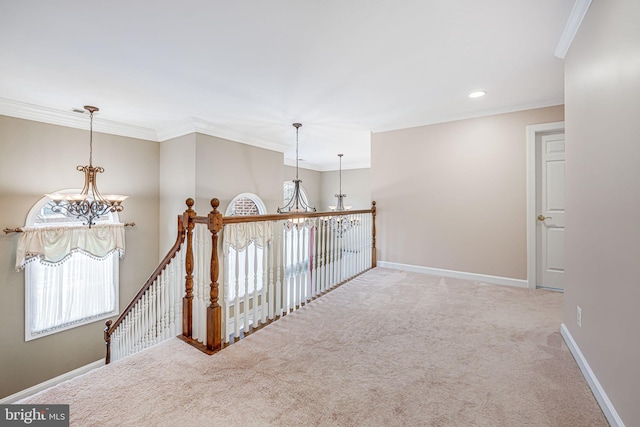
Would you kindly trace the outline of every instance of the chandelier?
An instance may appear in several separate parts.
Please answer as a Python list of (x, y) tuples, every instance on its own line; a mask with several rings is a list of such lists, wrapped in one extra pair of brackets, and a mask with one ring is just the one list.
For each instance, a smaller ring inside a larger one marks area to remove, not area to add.
[(330, 205), (329, 208), (332, 211), (339, 211), (350, 210), (352, 206), (344, 206), (344, 199), (346, 196), (346, 194), (343, 194), (341, 188), (341, 163), (343, 154), (338, 154), (340, 160), (339, 167), (339, 193), (334, 195), (337, 199), (337, 206)]
[(299, 159), (298, 152), (298, 132), (302, 124), (298, 123), (293, 123), (293, 125), (296, 129), (296, 178), (292, 181), (294, 184), (294, 188), (292, 196), (284, 207), (276, 209), (278, 213), (289, 213), (310, 212), (314, 212), (316, 211), (315, 207), (310, 207), (305, 201), (302, 195), (300, 187), (301, 181), (298, 174), (298, 163)]
[(96, 107), (90, 106), (85, 106), (84, 109), (90, 113), (90, 138), (89, 165), (83, 166), (77, 166), (77, 170), (84, 173), (85, 177), (84, 185), (81, 192), (76, 194), (66, 194), (60, 193), (46, 194), (47, 197), (51, 198), (54, 204), (51, 208), (52, 212), (61, 213), (63, 209), (70, 215), (85, 221), (84, 224), (90, 226), (95, 225), (95, 221), (104, 215), (110, 212), (121, 212), (123, 209), (122, 202), (129, 196), (117, 195), (102, 195), (99, 191), (96, 182), (97, 174), (104, 172), (104, 168), (92, 165), (93, 135), (93, 116), (95, 112), (100, 110)]
[[(352, 228), (359, 225), (359, 218), (352, 215), (333, 216), (330, 221), (332, 228), (339, 238), (341, 237)], [(337, 199), (337, 205), (329, 207), (331, 211), (349, 211), (352, 206), (344, 206), (344, 199), (347, 195), (342, 193), (341, 184), (341, 165), (343, 154), (338, 154), (340, 160), (339, 173), (339, 193), (334, 195)]]

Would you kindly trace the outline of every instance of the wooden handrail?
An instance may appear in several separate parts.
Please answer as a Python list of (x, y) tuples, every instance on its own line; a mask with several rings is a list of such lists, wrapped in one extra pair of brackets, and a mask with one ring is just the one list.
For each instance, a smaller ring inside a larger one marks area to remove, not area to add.
[(333, 211), (327, 212), (315, 212), (297, 213), (256, 215), (246, 216), (224, 216), (222, 219), (224, 225), (228, 224), (248, 222), (274, 221), (304, 218), (313, 218), (333, 216), (342, 216), (356, 214), (363, 214), (372, 213), (371, 208), (366, 210)]
[(114, 331), (145, 293), (148, 289), (176, 255), (184, 241), (185, 237), (185, 232), (182, 221), (182, 215), (178, 215), (178, 231), (175, 243), (158, 266), (149, 277), (141, 288), (126, 308), (114, 322), (111, 319), (106, 322), (104, 333), (105, 344), (107, 348), (106, 363), (110, 363), (111, 354), (110, 349), (111, 335)]

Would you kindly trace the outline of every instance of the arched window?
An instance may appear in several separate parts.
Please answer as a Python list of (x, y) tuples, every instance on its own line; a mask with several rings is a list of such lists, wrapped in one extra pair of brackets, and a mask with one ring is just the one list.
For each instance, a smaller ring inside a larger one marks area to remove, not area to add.
[(25, 268), (25, 342), (30, 340), (117, 315), (119, 310), (119, 255), (124, 254), (124, 231), (115, 211), (98, 219), (90, 230), (81, 220), (67, 214), (63, 209), (56, 213), (52, 208), (56, 205), (48, 197), (44, 197), (34, 205), (30, 211), (18, 245), (17, 268)]
[[(236, 241), (226, 241), (224, 254), (226, 258), (225, 265), (225, 297), (231, 304), (236, 297), (240, 298), (245, 296), (245, 283), (249, 283), (246, 292), (251, 294), (262, 289), (263, 253), (263, 247), (252, 236), (252, 232), (247, 232), (248, 241), (240, 243)], [(235, 197), (230, 203), (226, 211), (226, 216), (236, 216), (259, 215), (267, 213), (265, 205), (257, 195), (250, 193), (242, 193)]]
[(225, 213), (225, 216), (236, 216), (258, 215), (267, 213), (265, 205), (259, 197), (252, 193), (241, 193), (235, 197), (230, 203)]

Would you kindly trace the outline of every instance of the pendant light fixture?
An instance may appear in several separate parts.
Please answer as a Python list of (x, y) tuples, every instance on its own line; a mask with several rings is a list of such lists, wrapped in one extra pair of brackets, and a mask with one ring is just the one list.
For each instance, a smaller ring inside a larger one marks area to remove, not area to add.
[(341, 211), (350, 210), (352, 206), (344, 206), (344, 199), (347, 195), (342, 193), (341, 184), (341, 165), (343, 154), (338, 154), (340, 160), (339, 167), (339, 193), (334, 195), (337, 199), (337, 205), (328, 207), (332, 211)]
[(294, 185), (293, 194), (284, 207), (276, 209), (278, 213), (289, 213), (310, 212), (314, 212), (316, 211), (315, 207), (310, 207), (303, 198), (300, 187), (301, 181), (299, 178), (298, 170), (299, 154), (298, 156), (299, 149), (298, 136), (299, 128), (303, 125), (299, 123), (293, 123), (293, 125), (296, 129), (296, 178), (292, 181)]
[(96, 181), (98, 173), (104, 172), (104, 168), (92, 165), (93, 137), (93, 114), (100, 110), (96, 107), (90, 106), (85, 106), (84, 109), (89, 112), (90, 116), (89, 165), (81, 166), (77, 166), (77, 170), (84, 173), (85, 176), (84, 185), (81, 192), (77, 194), (67, 194), (61, 193), (45, 194), (53, 200), (54, 204), (51, 208), (53, 212), (60, 213), (64, 209), (69, 215), (85, 221), (84, 224), (90, 227), (95, 224), (96, 220), (110, 212), (121, 212), (123, 209), (122, 202), (129, 196), (117, 195), (103, 195), (99, 192)]

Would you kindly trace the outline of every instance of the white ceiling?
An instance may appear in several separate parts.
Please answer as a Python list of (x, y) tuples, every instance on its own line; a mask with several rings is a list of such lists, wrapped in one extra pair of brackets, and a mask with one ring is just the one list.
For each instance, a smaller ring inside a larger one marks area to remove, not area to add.
[[(7, 110), (30, 110), (75, 121), (71, 109), (93, 104), (101, 109), (95, 120), (96, 131), (102, 123), (137, 131), (149, 139), (163, 140), (194, 130), (284, 152), (286, 164), (295, 164), (295, 122), (300, 122), (300, 166), (318, 170), (337, 170), (339, 153), (344, 153), (343, 168), (367, 167), (370, 163), (370, 133), (496, 113), (563, 103), (563, 60), (553, 56), (573, 7), (574, 0), (207, 0), (160, 1), (152, 0), (88, 2), (84, 0), (1, 0), (0, 5), (0, 94), (4, 107), (0, 114), (16, 115)], [(471, 99), (466, 96), (478, 88), (488, 92), (484, 98)], [(87, 126), (87, 117), (81, 117), (80, 125)]]

